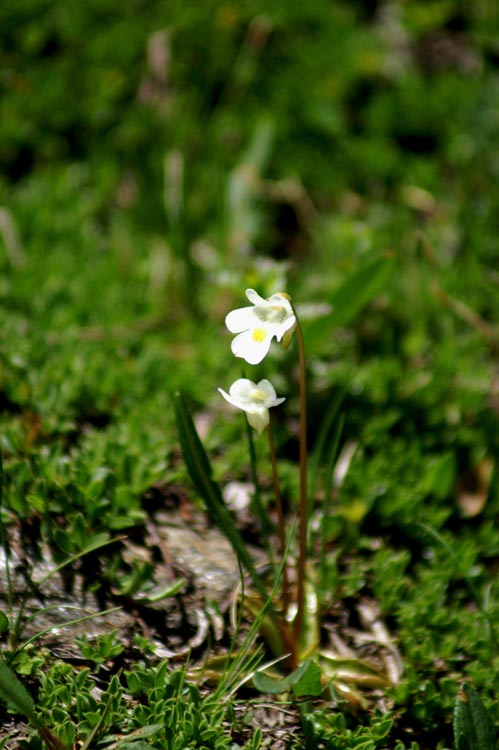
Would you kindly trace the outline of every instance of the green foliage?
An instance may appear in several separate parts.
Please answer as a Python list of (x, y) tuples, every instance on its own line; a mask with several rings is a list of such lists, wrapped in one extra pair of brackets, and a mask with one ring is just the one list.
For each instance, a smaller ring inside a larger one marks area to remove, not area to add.
[(305, 332), (308, 349), (313, 353), (316, 349), (319, 341), (324, 338), (325, 332), (329, 333), (336, 328), (345, 326), (352, 322), (372, 299), (385, 289), (394, 270), (394, 264), (393, 259), (375, 258), (370, 260), (350, 275), (334, 293), (324, 300), (332, 307), (331, 312), (320, 317), (312, 323), (308, 325)]
[(294, 671), (282, 679), (278, 679), (271, 677), (260, 671), (255, 672), (253, 679), (253, 683), (258, 690), (264, 693), (277, 694), (292, 692), (296, 698), (309, 697), (317, 697), (321, 695), (323, 688), (321, 684), (321, 680), (320, 669), (316, 663), (308, 659)]
[(22, 683), (2, 659), (0, 661), (0, 697), (12, 708), (18, 713), (21, 714), (36, 724), (38, 723), (35, 714), (35, 705), (31, 697)]
[[(327, 750), (376, 750), (386, 747), (386, 742), (393, 725), (393, 720), (388, 714), (382, 717), (378, 716), (376, 721), (370, 726), (359, 725), (352, 727), (350, 722), (343, 713), (328, 714), (324, 709), (311, 714), (304, 713), (305, 748), (315, 747), (319, 744)], [(397, 743), (396, 750), (405, 750), (405, 746)]]
[(112, 661), (124, 651), (124, 645), (117, 636), (117, 631), (111, 631), (111, 632), (98, 638), (93, 644), (85, 634), (75, 641), (79, 647), (84, 658), (93, 662), (98, 667), (108, 661)]
[[(156, 737), (156, 746), (178, 750), (187, 747), (216, 749), (231, 748), (230, 737), (220, 732), (227, 710), (221, 703), (209, 697), (202, 698), (197, 686), (185, 684), (185, 673), (177, 670), (167, 674), (167, 667), (164, 663), (154, 670), (137, 668), (126, 675), (127, 688), (134, 697), (142, 700), (135, 707), (129, 719), (130, 730), (153, 724), (161, 724), (161, 731)], [(250, 747), (259, 747), (249, 743)]]
[(180, 443), (182, 448), (183, 454), (190, 476), (197, 491), (205, 502), (208, 512), (232, 545), (242, 564), (251, 577), (252, 582), (262, 601), (262, 606), (267, 603), (269, 595), (244, 542), (236, 526), (233, 518), (224, 500), (218, 484), (213, 480), (211, 466), (207, 455), (200, 440), (182, 394), (178, 393), (175, 398), (175, 411)]
[(455, 750), (469, 750), (473, 748), (477, 750), (495, 750), (497, 746), (497, 740), (491, 723), (484, 706), (473, 687), (465, 683), (457, 698), (454, 711), (454, 724)]
[[(209, 697), (202, 697), (197, 687), (186, 684), (185, 670), (170, 670), (166, 661), (152, 668), (138, 663), (120, 677), (112, 676), (105, 690), (96, 692), (94, 682), (87, 668), (76, 673), (69, 665), (57, 662), (42, 677), (38, 700), (40, 708), (63, 743), (70, 747), (79, 741), (86, 748), (99, 741), (103, 747), (117, 747), (114, 743), (119, 736), (119, 746), (142, 747), (152, 736), (156, 748), (172, 749), (191, 748), (222, 750), (235, 748), (228, 733), (223, 729), (229, 712), (229, 704), (224, 704)], [(95, 654), (113, 657), (117, 651), (109, 652), (109, 638), (101, 638), (95, 645)], [(250, 741), (240, 749), (257, 750), (259, 742)], [(88, 651), (88, 643), (81, 642), (84, 652)]]

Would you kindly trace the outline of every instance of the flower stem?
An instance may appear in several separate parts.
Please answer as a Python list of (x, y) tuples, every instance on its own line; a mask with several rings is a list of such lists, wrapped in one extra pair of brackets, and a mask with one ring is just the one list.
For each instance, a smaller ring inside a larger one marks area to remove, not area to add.
[(300, 483), (299, 520), (299, 547), (297, 567), (297, 612), (294, 625), (295, 640), (299, 643), (303, 621), (305, 581), (307, 555), (308, 533), (307, 462), (307, 409), (306, 386), (306, 365), (303, 335), (299, 320), (296, 311), (293, 307), (296, 319), (296, 335), (298, 347), (299, 359), (300, 416), (299, 452), (300, 468)]
[(6, 527), (3, 522), (1, 513), (2, 509), (3, 491), (3, 481), (4, 477), (3, 472), (3, 461), (1, 449), (0, 450), (0, 544), (4, 551), (5, 559), (5, 565), (7, 584), (7, 602), (9, 614), (11, 616), (13, 612), (13, 591), (11, 575), (10, 561), (11, 551)]
[[(274, 492), (277, 512), (278, 525), (279, 553), (282, 561), (286, 554), (286, 545), (285, 522), (284, 514), (277, 471), (277, 466), (274, 441), (270, 421), (267, 426), (267, 430), (274, 488)], [(289, 584), (287, 570), (287, 565), (284, 563), (282, 570), (282, 593), (281, 597), (282, 609), (282, 617), (285, 618), (289, 604)]]
[(262, 503), (260, 487), (257, 469), (256, 454), (253, 433), (253, 429), (245, 419), (246, 422), (247, 436), (250, 460), (251, 474), (254, 488), (253, 501), (254, 509), (259, 521), (262, 534), (266, 537), (271, 529), (269, 520)]

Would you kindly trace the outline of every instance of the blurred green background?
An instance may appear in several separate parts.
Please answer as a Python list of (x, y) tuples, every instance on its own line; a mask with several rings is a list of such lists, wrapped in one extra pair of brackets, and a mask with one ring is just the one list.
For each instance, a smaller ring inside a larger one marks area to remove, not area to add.
[[(19, 409), (37, 415), (46, 431), (75, 430), (74, 421), (99, 421), (134, 412), (137, 398), (146, 405), (184, 383), (205, 406), (226, 370), (228, 340), (222, 324), (226, 311), (243, 303), (245, 287), (254, 286), (263, 294), (286, 287), (299, 304), (334, 305), (333, 313), (310, 324), (309, 355), (316, 358), (318, 390), (347, 383), (350, 396), (386, 404), (394, 395), (408, 403), (418, 395), (439, 406), (427, 419), (438, 423), (442, 397), (451, 398), (455, 390), (475, 415), (470, 430), (495, 418), (498, 297), (498, 238), (499, 10), (494, 2), (465, 3), (454, 0), (415, 2), (310, 2), (303, 6), (281, 2), (44, 2), (3, 2), (0, 11), (1, 96), (0, 101), (0, 278), (2, 381), (7, 417)], [(151, 419), (170, 411), (166, 400), (160, 410), (153, 403)], [(198, 375), (206, 367), (213, 372), (213, 385)]]

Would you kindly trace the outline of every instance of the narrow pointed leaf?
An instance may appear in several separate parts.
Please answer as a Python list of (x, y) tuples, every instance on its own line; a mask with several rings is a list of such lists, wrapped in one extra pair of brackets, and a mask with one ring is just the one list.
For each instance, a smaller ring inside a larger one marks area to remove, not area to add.
[(7, 616), (4, 612), (0, 610), (0, 634), (3, 633), (8, 632), (9, 628), (9, 620)]
[(11, 669), (0, 659), (0, 698), (16, 711), (24, 716), (31, 721), (35, 726), (39, 724), (35, 714), (35, 706), (33, 700), (26, 689), (23, 684)]
[[(320, 467), (324, 464), (327, 454), (331, 454), (330, 443), (337, 445), (341, 431), (336, 427), (333, 431), (333, 425), (337, 417), (339, 409), (345, 397), (345, 389), (343, 389), (334, 395), (326, 409), (325, 413), (321, 421), (315, 442), (313, 452), (309, 460), (309, 475), (310, 479), (309, 486), (309, 497), (312, 499), (316, 497), (316, 489), (318, 481)], [(335, 451), (333, 457), (335, 459)]]
[(353, 658), (338, 657), (323, 649), (320, 653), (324, 673), (328, 674), (334, 682), (338, 681), (347, 682), (352, 685), (356, 685), (377, 688), (385, 688), (390, 686), (390, 681), (387, 676), (366, 662), (359, 659)]
[(316, 588), (312, 581), (306, 578), (304, 586), (304, 604), (303, 619), (299, 642), (300, 650), (300, 658), (305, 659), (312, 656), (317, 650), (320, 640), (320, 627), (319, 604)]
[(224, 500), (219, 486), (212, 477), (212, 471), (210, 463), (185, 402), (183, 395), (178, 393), (175, 398), (175, 414), (179, 438), (185, 462), (192, 481), (198, 493), (203, 500), (207, 510), (212, 519), (226, 536), (249, 575), (264, 604), (268, 600), (268, 594), (264, 584), (256, 569), (232, 516)]
[(367, 262), (349, 276), (327, 301), (332, 305), (332, 311), (325, 316), (304, 323), (303, 327), (307, 342), (307, 348), (311, 351), (323, 340), (325, 335), (329, 335), (332, 328), (337, 328), (349, 324), (371, 300), (383, 290), (394, 270), (395, 264), (392, 258), (380, 257)]
[(455, 745), (455, 750), (497, 750), (497, 744), (494, 730), (485, 708), (474, 688), (469, 685), (464, 684), (456, 699), (453, 722)]

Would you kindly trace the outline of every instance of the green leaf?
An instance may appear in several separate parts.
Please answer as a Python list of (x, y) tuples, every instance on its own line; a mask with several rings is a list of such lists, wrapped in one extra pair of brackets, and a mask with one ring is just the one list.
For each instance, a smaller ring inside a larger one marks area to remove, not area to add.
[(72, 539), (74, 543), (79, 550), (83, 549), (88, 542), (88, 533), (83, 515), (79, 512), (74, 518), (72, 523), (71, 532)]
[(35, 706), (31, 697), (23, 684), (11, 669), (6, 665), (4, 661), (0, 660), (0, 698), (3, 700), (17, 712), (23, 715), (36, 725), (39, 724), (35, 714)]
[(327, 454), (333, 453), (331, 463), (336, 459), (336, 450), (331, 451), (331, 445), (336, 447), (340, 437), (341, 429), (337, 428), (341, 420), (337, 420), (338, 413), (345, 396), (345, 389), (343, 389), (333, 395), (321, 421), (314, 444), (314, 448), (309, 460), (309, 492), (310, 504), (316, 496), (316, 489), (318, 481), (320, 467), (326, 460)]
[(447, 497), (455, 484), (457, 471), (457, 461), (454, 451), (446, 451), (433, 458), (429, 463), (424, 476), (421, 481), (421, 487), (423, 491), (434, 496), (439, 499), (443, 499)]
[(338, 681), (347, 682), (351, 685), (363, 686), (371, 688), (389, 688), (390, 682), (386, 675), (378, 670), (368, 663), (356, 658), (338, 657), (323, 649), (320, 654), (322, 658), (321, 662), (325, 675), (334, 681)]
[(6, 614), (2, 611), (0, 611), (0, 633), (3, 633), (8, 632), (9, 628), (9, 620)]
[(0, 506), (1, 508), (3, 497), (3, 461), (1, 447), (0, 448)]
[(74, 547), (71, 536), (68, 532), (60, 528), (56, 528), (54, 532), (54, 541), (58, 548), (63, 552), (67, 554), (74, 552)]
[(156, 588), (143, 594), (139, 593), (136, 599), (141, 602), (154, 603), (162, 601), (166, 598), (174, 596), (181, 591), (187, 580), (180, 578), (165, 586)]
[(256, 689), (263, 693), (279, 695), (290, 691), (291, 687), (289, 676), (279, 679), (274, 678), (267, 675), (262, 672), (256, 672), (253, 676), (253, 684)]
[(469, 685), (464, 684), (456, 699), (453, 722), (455, 746), (455, 750), (497, 750), (495, 733), (485, 708), (474, 688)]
[(311, 660), (306, 660), (302, 665), (289, 675), (283, 678), (279, 679), (267, 675), (262, 672), (256, 672), (253, 677), (253, 683), (256, 689), (263, 693), (274, 694), (280, 694), (292, 691), (295, 697), (311, 696), (316, 697), (322, 693), (321, 678), (320, 668)]
[(264, 584), (256, 569), (232, 516), (223, 498), (219, 485), (213, 480), (210, 462), (196, 430), (194, 423), (185, 403), (184, 395), (178, 392), (175, 397), (175, 414), (179, 438), (185, 462), (192, 481), (198, 493), (203, 500), (207, 510), (212, 519), (226, 536), (240, 560), (250, 576), (254, 585), (264, 604), (268, 599), (268, 594)]
[(302, 671), (298, 680), (292, 687), (293, 694), (296, 698), (311, 697), (317, 697), (321, 695), (323, 689), (321, 682), (321, 672), (319, 667), (314, 661), (308, 660), (295, 672)]
[(303, 327), (308, 349), (312, 350), (324, 337), (326, 332), (328, 336), (332, 329), (348, 325), (372, 299), (384, 289), (394, 269), (395, 263), (393, 258), (380, 257), (367, 262), (346, 279), (327, 301), (332, 305), (332, 311), (325, 316), (303, 323)]
[(320, 641), (320, 627), (319, 602), (315, 584), (306, 577), (304, 585), (304, 598), (303, 621), (299, 640), (300, 652), (300, 658), (303, 659), (310, 657), (316, 652)]

